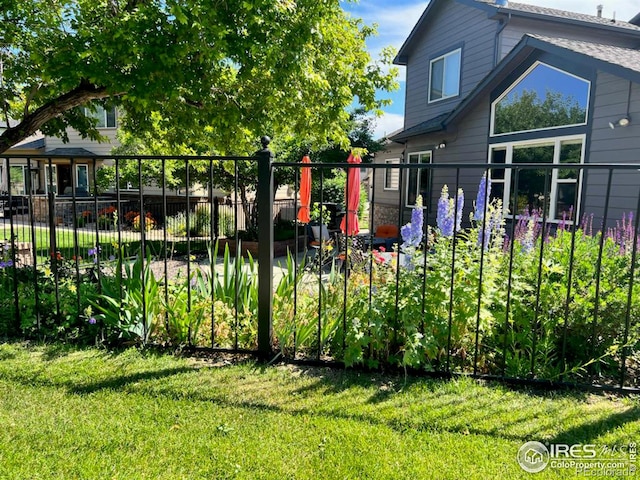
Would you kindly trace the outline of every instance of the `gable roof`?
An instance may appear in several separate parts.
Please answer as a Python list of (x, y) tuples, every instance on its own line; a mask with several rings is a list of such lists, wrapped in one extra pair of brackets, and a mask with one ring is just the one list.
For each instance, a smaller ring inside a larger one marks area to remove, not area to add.
[(514, 66), (535, 50), (543, 51), (566, 58), (579, 63), (589, 65), (595, 68), (640, 84), (640, 51), (626, 48), (568, 39), (526, 34), (512, 50), (474, 89), (443, 122), (445, 126), (461, 116), (484, 94), (491, 90), (499, 80), (509, 74)]
[[(507, 16), (529, 18), (586, 28), (591, 28), (627, 36), (631, 35), (640, 39), (640, 26), (633, 23), (609, 19), (602, 17), (527, 4), (509, 2), (504, 6), (495, 5), (495, 0), (452, 0), (464, 5), (485, 11), (492, 18)], [(415, 39), (427, 26), (432, 13), (438, 5), (448, 0), (431, 0), (394, 59), (394, 64), (406, 65), (409, 52)], [(631, 21), (640, 23), (640, 13)]]

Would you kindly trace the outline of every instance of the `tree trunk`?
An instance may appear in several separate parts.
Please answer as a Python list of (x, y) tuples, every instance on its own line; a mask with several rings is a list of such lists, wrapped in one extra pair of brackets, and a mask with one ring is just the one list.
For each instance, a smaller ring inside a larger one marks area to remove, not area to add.
[(91, 100), (105, 98), (113, 96), (106, 91), (106, 87), (100, 87), (83, 80), (76, 88), (48, 102), (32, 112), (26, 115), (18, 125), (6, 129), (0, 136), (0, 154), (37, 132), (40, 127), (50, 120), (60, 115), (73, 108), (81, 105)]

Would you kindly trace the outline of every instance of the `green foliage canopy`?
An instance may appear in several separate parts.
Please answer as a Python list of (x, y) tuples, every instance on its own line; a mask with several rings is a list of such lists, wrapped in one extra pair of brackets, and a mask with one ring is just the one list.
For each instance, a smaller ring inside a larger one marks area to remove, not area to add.
[(364, 41), (376, 31), (344, 13), (338, 0), (104, 0), (6, 0), (0, 12), (0, 57), (3, 73), (0, 85), (0, 109), (6, 129), (0, 135), (0, 153), (36, 131), (65, 138), (67, 126), (75, 128), (85, 137), (101, 139), (94, 122), (80, 107), (97, 100), (127, 112), (125, 128), (135, 133), (152, 129), (151, 112), (159, 112), (169, 144), (198, 145), (198, 149), (221, 154), (252, 152), (255, 139), (265, 133), (277, 138), (295, 132), (320, 145), (329, 139), (346, 146), (349, 115), (345, 109), (356, 99), (366, 110), (375, 112), (388, 101), (376, 99), (376, 90), (396, 89), (395, 70), (385, 70), (383, 64), (390, 61), (394, 52), (385, 49), (380, 62), (372, 62)]

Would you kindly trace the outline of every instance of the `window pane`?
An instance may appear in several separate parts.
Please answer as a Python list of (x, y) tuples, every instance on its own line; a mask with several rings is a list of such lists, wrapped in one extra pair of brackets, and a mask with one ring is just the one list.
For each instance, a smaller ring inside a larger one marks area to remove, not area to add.
[(22, 195), (26, 193), (26, 187), (25, 183), (24, 170), (23, 166), (10, 166), (10, 176), (11, 184), (10, 189), (12, 195)]
[(504, 194), (504, 183), (502, 182), (494, 182), (491, 186), (491, 192), (490, 199), (501, 199), (502, 201)]
[(441, 99), (443, 95), (444, 59), (440, 59), (431, 63), (431, 75), (430, 100), (434, 100)]
[(589, 82), (559, 70), (543, 64), (538, 64), (522, 78), (508, 89), (506, 95), (496, 102), (494, 116), (494, 134), (500, 134), (582, 124), (586, 123), (587, 109), (589, 93)]
[[(582, 146), (582, 142), (576, 143), (562, 142), (560, 149), (560, 155), (559, 159), (561, 164), (572, 163), (581, 163)], [(558, 179), (577, 179), (578, 175), (578, 170), (570, 169), (560, 169), (558, 172)]]
[(445, 67), (444, 90), (444, 97), (457, 96), (459, 92), (460, 66), (460, 51), (458, 51), (445, 57)]
[(555, 219), (562, 219), (564, 214), (567, 219), (571, 218), (575, 209), (575, 199), (577, 183), (560, 183), (557, 188), (556, 203), (556, 210)]
[[(500, 164), (505, 164), (506, 160), (506, 149), (492, 149), (491, 163)], [(495, 180), (505, 179), (505, 169), (491, 169), (491, 179)]]
[[(385, 170), (385, 175), (384, 188), (388, 190), (397, 190), (399, 187), (399, 170), (394, 168), (394, 169), (390, 168)], [(389, 165), (399, 163), (399, 160), (387, 160), (385, 163)]]
[[(544, 208), (545, 214), (549, 212), (549, 204), (548, 200), (551, 192), (551, 170), (538, 169), (532, 168), (526, 168), (518, 170), (517, 201), (517, 207), (514, 213), (518, 214), (536, 209), (542, 210)], [(553, 163), (554, 145), (546, 146), (522, 147), (514, 147), (512, 161), (514, 164), (523, 163)], [(510, 196), (512, 201), (515, 190), (516, 171), (513, 169), (511, 179), (512, 189)], [(545, 195), (545, 185), (546, 187), (546, 198)]]
[(116, 126), (116, 116), (115, 107), (113, 107), (106, 111), (106, 126), (111, 128), (115, 128)]
[[(406, 204), (410, 206), (415, 205), (416, 200), (418, 195), (422, 195), (423, 199), (423, 204), (427, 205), (429, 198), (429, 170), (425, 168), (423, 169), (412, 169), (408, 171), (407, 200)], [(430, 163), (430, 154), (426, 153), (424, 154), (409, 154), (409, 164), (426, 164)]]
[(88, 169), (86, 165), (77, 165), (77, 184), (76, 186), (77, 190), (88, 191)]

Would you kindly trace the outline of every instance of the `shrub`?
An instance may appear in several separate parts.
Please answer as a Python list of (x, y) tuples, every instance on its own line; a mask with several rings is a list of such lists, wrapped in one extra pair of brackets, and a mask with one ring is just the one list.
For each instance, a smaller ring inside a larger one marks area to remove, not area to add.
[(167, 233), (168, 233), (174, 236), (185, 237), (187, 232), (186, 230), (187, 218), (185, 212), (180, 212), (173, 216), (167, 217), (166, 224)]

